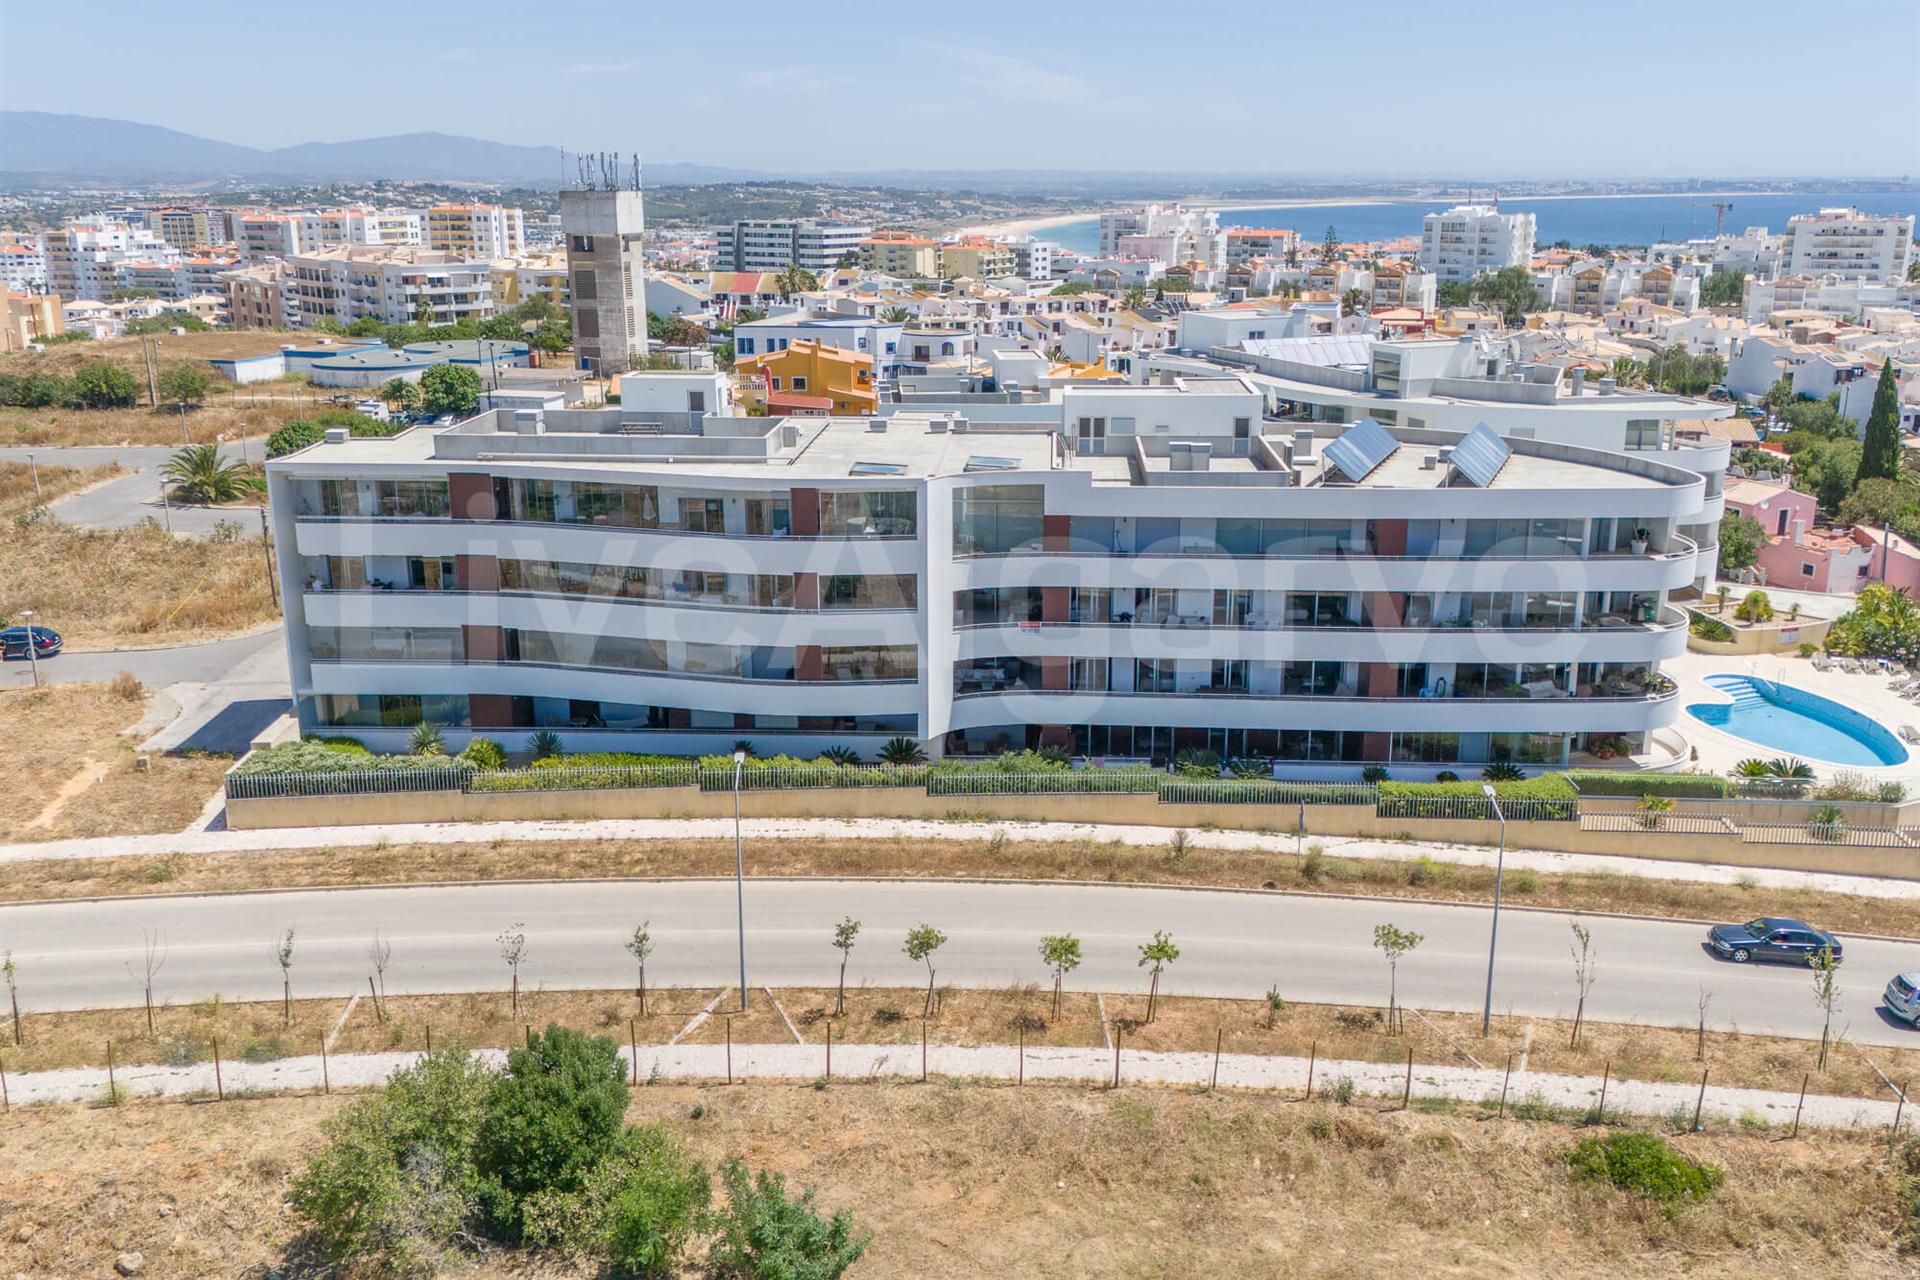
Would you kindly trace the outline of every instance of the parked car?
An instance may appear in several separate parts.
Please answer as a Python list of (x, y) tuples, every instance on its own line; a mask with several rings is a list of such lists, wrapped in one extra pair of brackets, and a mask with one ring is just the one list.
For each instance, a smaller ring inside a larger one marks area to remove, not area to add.
[(1890, 1012), (1895, 1016), (1920, 1029), (1920, 972), (1898, 974), (1889, 981), (1884, 993), (1884, 1000)]
[[(29, 657), (27, 626), (13, 626), (0, 631), (0, 657), (25, 659)], [(32, 656), (47, 658), (59, 653), (63, 647), (63, 639), (59, 633), (49, 628), (38, 626), (32, 626), (34, 652)]]
[(1756, 960), (1771, 960), (1810, 964), (1823, 948), (1830, 948), (1835, 962), (1839, 962), (1843, 954), (1842, 944), (1831, 934), (1794, 918), (1762, 917), (1743, 924), (1723, 924), (1714, 926), (1709, 933), (1709, 946), (1717, 953), (1740, 963)]

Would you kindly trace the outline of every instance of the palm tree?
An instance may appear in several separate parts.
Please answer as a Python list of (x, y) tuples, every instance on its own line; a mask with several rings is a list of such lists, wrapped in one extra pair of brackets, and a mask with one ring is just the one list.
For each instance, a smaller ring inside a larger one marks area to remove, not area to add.
[(420, 404), (421, 394), (417, 384), (404, 378), (394, 378), (382, 386), (378, 393), (378, 398), (392, 409), (401, 410), (412, 410)]
[(244, 493), (259, 488), (259, 480), (248, 475), (240, 464), (222, 457), (216, 443), (185, 446), (172, 456), (162, 469), (163, 476), (173, 484), (173, 496), (184, 502), (208, 504), (235, 501)]
[(900, 766), (921, 764), (926, 762), (928, 757), (917, 741), (909, 737), (897, 736), (884, 743), (878, 753), (879, 759), (886, 764)]
[(1354, 288), (1343, 292), (1340, 303), (1342, 316), (1352, 316), (1360, 313), (1368, 309), (1368, 299), (1366, 294), (1358, 288)]
[(885, 309), (881, 316), (882, 321), (891, 324), (904, 323), (912, 319), (912, 314), (907, 308), (900, 306), (892, 306)]
[(1136, 284), (1128, 287), (1123, 295), (1123, 306), (1130, 310), (1139, 308), (1146, 300), (1146, 290), (1140, 285)]

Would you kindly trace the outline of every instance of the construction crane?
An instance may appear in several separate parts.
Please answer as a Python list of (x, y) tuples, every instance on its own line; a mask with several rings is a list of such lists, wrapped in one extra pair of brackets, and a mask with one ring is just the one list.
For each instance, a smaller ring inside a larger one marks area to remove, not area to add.
[(1715, 237), (1717, 240), (1723, 232), (1725, 214), (1734, 208), (1733, 202), (1701, 201), (1685, 202), (1691, 207), (1713, 207), (1716, 212), (1716, 224)]

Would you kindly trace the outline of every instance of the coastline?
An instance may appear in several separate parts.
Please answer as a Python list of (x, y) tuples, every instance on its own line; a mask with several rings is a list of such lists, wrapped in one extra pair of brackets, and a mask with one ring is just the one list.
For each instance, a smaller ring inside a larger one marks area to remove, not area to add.
[[(1184, 198), (1165, 203), (1181, 203), (1210, 208), (1222, 213), (1262, 209), (1310, 209), (1314, 208), (1398, 205), (1426, 205), (1450, 201), (1456, 197), (1326, 197), (1226, 203), (1213, 203), (1202, 199)], [(1000, 237), (1031, 235), (1057, 227), (1097, 218), (1105, 211), (1130, 207), (1142, 202), (1114, 202), (1073, 212), (961, 227), (961, 233)], [(1793, 193), (1778, 191), (1708, 191), (1704, 192), (1634, 192), (1513, 196), (1507, 198), (1518, 201), (1619, 200), (1677, 198), (1711, 199), (1772, 197)]]

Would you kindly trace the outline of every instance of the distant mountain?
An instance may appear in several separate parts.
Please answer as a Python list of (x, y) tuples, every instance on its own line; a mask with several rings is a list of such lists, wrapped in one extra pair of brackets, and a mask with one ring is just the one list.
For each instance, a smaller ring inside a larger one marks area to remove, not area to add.
[[(559, 148), (517, 145), (429, 132), (333, 143), (306, 143), (270, 151), (212, 140), (161, 127), (125, 121), (44, 112), (0, 111), (0, 171), (108, 179), (247, 177), (413, 179), (427, 181), (489, 181), (558, 184), (566, 177)], [(765, 179), (765, 173), (689, 164), (649, 165), (644, 176), (649, 183), (670, 184)]]

